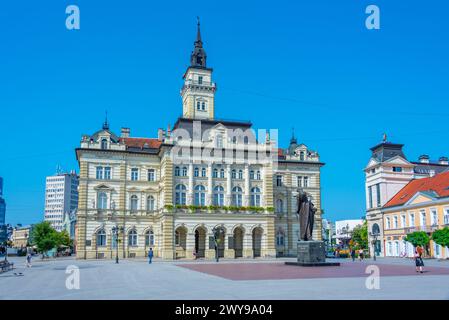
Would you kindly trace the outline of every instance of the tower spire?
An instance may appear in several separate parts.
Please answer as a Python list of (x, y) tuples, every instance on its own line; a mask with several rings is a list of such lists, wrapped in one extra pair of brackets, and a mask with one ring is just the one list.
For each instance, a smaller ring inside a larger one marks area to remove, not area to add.
[(200, 21), (198, 16), (197, 18), (197, 34), (196, 39), (194, 43), (194, 50), (192, 51), (191, 58), (191, 67), (195, 67), (206, 68), (206, 58), (207, 56), (205, 51), (203, 47), (202, 38), (201, 40)]
[(105, 112), (105, 122), (103, 124), (103, 130), (109, 130), (108, 116), (107, 109)]
[(294, 127), (292, 127), (292, 136), (290, 142), (290, 144), (297, 144), (297, 140), (295, 136)]

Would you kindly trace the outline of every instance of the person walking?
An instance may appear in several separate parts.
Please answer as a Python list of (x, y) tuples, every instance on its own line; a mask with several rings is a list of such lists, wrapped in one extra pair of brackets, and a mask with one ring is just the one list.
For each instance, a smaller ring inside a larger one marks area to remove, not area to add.
[(424, 263), (422, 257), (422, 248), (421, 251), (419, 246), (418, 246), (415, 251), (414, 255), (416, 271), (418, 274), (418, 272), (423, 273), (423, 269)]
[(362, 248), (360, 248), (359, 251), (359, 261), (362, 261), (364, 257), (364, 253)]
[(152, 262), (153, 254), (153, 250), (151, 247), (148, 253), (149, 264), (153, 263)]
[(356, 253), (356, 252), (354, 248), (352, 248), (350, 253), (353, 263), (355, 261)]
[(31, 253), (28, 253), (26, 257), (26, 265), (29, 269), (32, 265), (31, 264), (31, 260), (32, 258)]

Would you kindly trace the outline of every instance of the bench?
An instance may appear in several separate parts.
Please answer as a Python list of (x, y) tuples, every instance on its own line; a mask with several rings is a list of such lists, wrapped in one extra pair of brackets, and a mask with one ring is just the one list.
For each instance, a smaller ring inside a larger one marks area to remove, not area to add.
[(12, 269), (13, 269), (14, 263), (12, 263), (6, 260), (2, 260), (4, 261), (0, 261), (0, 273), (8, 271)]

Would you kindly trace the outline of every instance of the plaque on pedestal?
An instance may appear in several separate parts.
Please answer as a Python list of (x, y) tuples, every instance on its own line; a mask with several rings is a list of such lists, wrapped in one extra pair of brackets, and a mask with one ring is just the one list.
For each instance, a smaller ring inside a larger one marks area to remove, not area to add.
[(297, 253), (298, 257), (297, 258), (297, 262), (286, 262), (285, 264), (289, 265), (306, 266), (338, 266), (341, 264), (337, 262), (326, 262), (325, 249), (324, 242), (320, 241), (298, 241)]

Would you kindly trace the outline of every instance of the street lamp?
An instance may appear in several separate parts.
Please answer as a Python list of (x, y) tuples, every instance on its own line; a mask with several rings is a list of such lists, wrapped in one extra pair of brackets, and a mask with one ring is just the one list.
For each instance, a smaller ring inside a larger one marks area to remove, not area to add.
[(215, 254), (216, 262), (219, 262), (218, 246), (221, 238), (221, 236), (223, 233), (223, 229), (219, 227), (215, 227), (213, 230), (214, 238), (215, 250)]
[(118, 250), (119, 238), (118, 237), (120, 232), (123, 232), (123, 227), (115, 226), (112, 228), (112, 232), (115, 237), (116, 251), (116, 257), (115, 261), (117, 265), (119, 262), (118, 254)]
[(379, 237), (379, 233), (370, 233), (371, 237), (373, 238), (372, 242), (373, 248), (373, 260), (376, 261), (376, 250), (377, 238)]

